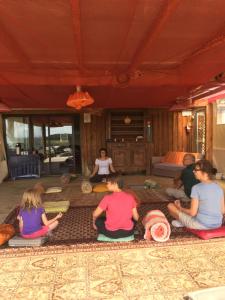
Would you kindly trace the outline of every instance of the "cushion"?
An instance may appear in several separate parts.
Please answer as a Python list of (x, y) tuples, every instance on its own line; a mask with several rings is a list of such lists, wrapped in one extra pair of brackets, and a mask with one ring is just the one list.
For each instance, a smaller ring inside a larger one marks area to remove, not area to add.
[(81, 184), (81, 189), (82, 193), (87, 194), (92, 192), (92, 187), (91, 183), (87, 180), (83, 180)]
[(93, 188), (93, 192), (98, 192), (96, 193), (101, 192), (108, 192), (107, 183), (98, 183), (100, 184), (96, 184)]
[(62, 188), (60, 187), (51, 187), (47, 189), (45, 193), (48, 193), (46, 194), (51, 193), (57, 193), (62, 192)]
[(222, 226), (222, 227), (214, 229), (206, 230), (198, 230), (194, 229), (186, 228), (188, 232), (190, 232), (196, 235), (202, 239), (207, 240), (213, 238), (220, 237), (224, 237), (225, 235), (225, 226)]
[(69, 201), (54, 201), (56, 202), (51, 201), (47, 201), (43, 203), (44, 208), (46, 213), (53, 213), (64, 212), (64, 213), (69, 209), (70, 203)]
[(43, 245), (47, 240), (47, 237), (41, 237), (33, 239), (26, 239), (19, 236), (15, 236), (7, 242), (10, 247), (35, 247)]
[(97, 238), (98, 241), (109, 242), (124, 242), (133, 241), (134, 239), (134, 235), (133, 235), (126, 237), (115, 239), (104, 236), (106, 235), (100, 234), (99, 234)]
[(15, 230), (13, 226), (10, 224), (0, 224), (0, 245), (2, 245), (6, 242), (15, 234)]
[(175, 152), (169, 151), (168, 151), (165, 156), (162, 157), (161, 162), (171, 162), (172, 163), (174, 159)]
[[(161, 159), (161, 162), (166, 163), (170, 163), (180, 165), (182, 166), (183, 164), (183, 159), (184, 155), (188, 152), (174, 151), (168, 151), (165, 156)], [(194, 155), (197, 161), (200, 158), (201, 154), (199, 153), (189, 153)]]

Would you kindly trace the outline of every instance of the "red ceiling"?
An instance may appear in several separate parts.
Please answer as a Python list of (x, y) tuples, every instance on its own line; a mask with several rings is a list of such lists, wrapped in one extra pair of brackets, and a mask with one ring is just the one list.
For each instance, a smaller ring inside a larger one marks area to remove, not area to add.
[(169, 106), (177, 99), (188, 97), (193, 89), (208, 82), (218, 74), (225, 70), (225, 9), (224, 0), (90, 0), (34, 0), (26, 0), (20, 1), (8, 0), (0, 2), (0, 35), (1, 39), (0, 48), (0, 97), (4, 103), (13, 109), (65, 109), (68, 96), (74, 91), (76, 85), (80, 85), (92, 95), (95, 100), (93, 107), (113, 108), (140, 107), (156, 107)]

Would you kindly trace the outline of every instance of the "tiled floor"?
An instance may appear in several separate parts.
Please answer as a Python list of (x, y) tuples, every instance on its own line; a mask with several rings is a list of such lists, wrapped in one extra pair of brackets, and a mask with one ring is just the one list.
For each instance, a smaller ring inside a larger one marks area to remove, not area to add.
[(5, 181), (1, 184), (0, 185), (0, 223), (2, 223), (3, 222), (5, 218), (14, 207), (20, 203), (22, 195), (25, 190), (34, 186), (34, 184), (40, 181), (45, 185), (48, 187), (49, 186), (56, 186), (60, 185), (60, 178), (59, 176), (55, 177), (44, 177), (40, 179), (24, 179), (12, 181), (13, 180)]

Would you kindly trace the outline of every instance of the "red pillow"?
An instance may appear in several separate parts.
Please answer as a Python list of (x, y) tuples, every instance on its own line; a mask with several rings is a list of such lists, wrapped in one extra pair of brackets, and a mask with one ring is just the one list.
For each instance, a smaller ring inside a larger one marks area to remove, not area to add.
[(207, 240), (213, 238), (220, 237), (224, 237), (225, 235), (225, 226), (221, 226), (221, 227), (215, 229), (205, 230), (201, 230), (186, 228), (187, 231), (193, 233), (195, 235), (196, 235), (202, 239)]

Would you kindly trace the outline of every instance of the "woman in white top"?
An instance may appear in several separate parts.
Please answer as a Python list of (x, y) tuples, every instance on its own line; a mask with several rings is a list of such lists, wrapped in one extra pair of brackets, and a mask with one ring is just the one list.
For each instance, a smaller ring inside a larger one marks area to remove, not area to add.
[(95, 161), (95, 166), (93, 171), (90, 177), (90, 181), (94, 183), (105, 181), (106, 181), (106, 178), (109, 177), (110, 173), (111, 172), (115, 174), (116, 172), (113, 166), (111, 158), (107, 156), (107, 151), (105, 148), (101, 148), (99, 151), (100, 156)]

